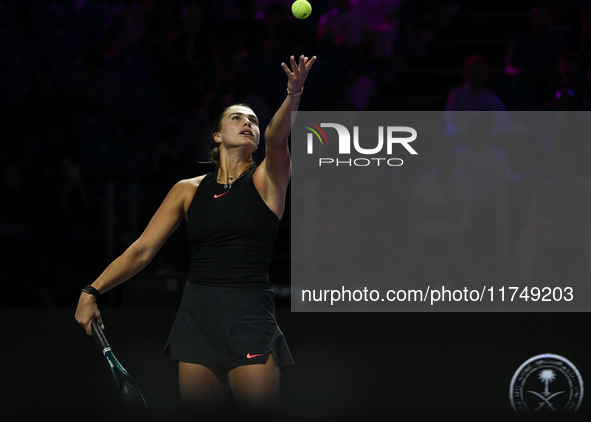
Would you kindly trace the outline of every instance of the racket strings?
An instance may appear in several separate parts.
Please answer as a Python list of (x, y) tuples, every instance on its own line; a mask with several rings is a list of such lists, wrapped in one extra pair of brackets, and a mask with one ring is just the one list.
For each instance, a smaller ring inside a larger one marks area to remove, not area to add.
[(137, 408), (143, 408), (147, 405), (144, 397), (136, 382), (130, 377), (125, 375), (122, 375), (119, 382), (119, 390), (125, 404), (130, 407)]

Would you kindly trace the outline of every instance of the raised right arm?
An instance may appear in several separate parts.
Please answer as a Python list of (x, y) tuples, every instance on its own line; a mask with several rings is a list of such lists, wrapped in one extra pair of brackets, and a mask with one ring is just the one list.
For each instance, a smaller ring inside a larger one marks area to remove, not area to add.
[[(201, 178), (179, 181), (170, 191), (140, 237), (120, 256), (112, 262), (92, 284), (101, 294), (124, 282), (146, 267), (171, 234), (176, 230), (187, 211)], [(77, 322), (86, 329), (87, 334), (91, 335), (90, 323), (94, 318), (103, 326), (94, 295), (82, 292), (80, 297), (75, 315)]]

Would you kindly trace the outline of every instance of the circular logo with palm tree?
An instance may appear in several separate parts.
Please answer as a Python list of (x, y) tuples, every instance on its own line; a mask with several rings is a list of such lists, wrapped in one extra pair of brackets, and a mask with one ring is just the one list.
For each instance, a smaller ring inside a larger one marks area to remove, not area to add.
[(510, 386), (510, 398), (513, 408), (518, 412), (529, 412), (545, 414), (560, 413), (572, 413), (577, 411), (583, 399), (583, 381), (577, 368), (567, 358), (554, 354), (542, 354), (530, 358), (520, 366), (513, 376)]

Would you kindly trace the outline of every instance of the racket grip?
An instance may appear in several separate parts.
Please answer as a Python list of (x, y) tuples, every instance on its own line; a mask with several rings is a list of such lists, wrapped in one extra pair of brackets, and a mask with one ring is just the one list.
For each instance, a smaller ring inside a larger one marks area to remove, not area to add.
[(91, 328), (93, 336), (95, 339), (98, 345), (104, 353), (105, 349), (110, 348), (110, 346), (97, 320), (93, 320), (91, 323)]

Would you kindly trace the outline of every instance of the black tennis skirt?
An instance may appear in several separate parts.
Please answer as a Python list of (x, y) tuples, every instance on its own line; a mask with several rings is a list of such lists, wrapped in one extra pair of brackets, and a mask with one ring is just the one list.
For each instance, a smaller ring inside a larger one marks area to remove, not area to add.
[(209, 366), (218, 366), (231, 367), (265, 363), (272, 352), (277, 366), (284, 367), (293, 365), (293, 360), (284, 337), (276, 322), (273, 291), (269, 289), (253, 289), (210, 287), (186, 282), (180, 306), (165, 349), (165, 355), (170, 356), (172, 360)]

